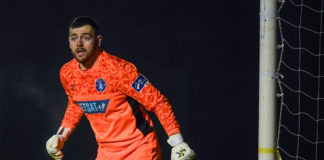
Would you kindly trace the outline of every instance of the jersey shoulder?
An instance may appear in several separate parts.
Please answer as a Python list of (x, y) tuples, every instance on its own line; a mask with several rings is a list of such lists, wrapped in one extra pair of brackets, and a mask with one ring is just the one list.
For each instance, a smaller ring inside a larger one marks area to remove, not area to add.
[(78, 62), (74, 59), (71, 60), (63, 65), (61, 68), (60, 73), (60, 77), (63, 78), (69, 76), (67, 75), (71, 75), (71, 73), (73, 73), (75, 69), (78, 65)]
[(134, 70), (132, 71), (137, 70), (134, 64), (124, 59), (118, 57), (114, 55), (107, 53), (106, 52), (104, 56), (104, 60), (105, 66), (106, 66), (110, 69), (114, 70), (115, 71), (119, 71), (132, 70)]

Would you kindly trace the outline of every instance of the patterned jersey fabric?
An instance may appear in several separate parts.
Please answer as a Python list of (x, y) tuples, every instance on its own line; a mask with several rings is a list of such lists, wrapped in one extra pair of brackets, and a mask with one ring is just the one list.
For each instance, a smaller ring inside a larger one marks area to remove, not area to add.
[(115, 56), (109, 54), (102, 50), (95, 64), (89, 69), (84, 71), (79, 68), (79, 63), (74, 59), (67, 63), (61, 68), (60, 75), (61, 82), (68, 96), (68, 104), (61, 126), (67, 128), (75, 129), (83, 114), (87, 117), (94, 132), (99, 146), (106, 146), (117, 150), (143, 138), (144, 136), (152, 131), (153, 124), (146, 110), (154, 112), (157, 116), (160, 122), (169, 136), (180, 132), (179, 125), (175, 119), (174, 114), (168, 101), (145, 77), (138, 72), (136, 67), (131, 63)]

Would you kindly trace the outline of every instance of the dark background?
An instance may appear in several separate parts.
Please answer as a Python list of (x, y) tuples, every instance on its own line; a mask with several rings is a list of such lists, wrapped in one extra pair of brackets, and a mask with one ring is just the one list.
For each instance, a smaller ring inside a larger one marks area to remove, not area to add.
[[(178, 120), (182, 127), (182, 133), (186, 142), (196, 151), (198, 160), (212, 159), (245, 160), (257, 159), (258, 115), (258, 77), (259, 21), (259, 1), (226, 1), (204, 0), (194, 1), (190, 0), (138, 1), (125, 0), (115, 1), (106, 0), (90, 1), (53, 1), (32, 0), (28, 1), (2, 1), (0, 8), (1, 21), (0, 26), (1, 35), (0, 44), (0, 145), (1, 159), (10, 160), (33, 159), (50, 159), (45, 147), (45, 143), (58, 129), (64, 114), (67, 102), (67, 98), (58, 78), (60, 66), (72, 59), (67, 40), (69, 23), (77, 16), (86, 15), (95, 18), (101, 26), (103, 38), (102, 48), (110, 53), (134, 63), (143, 74), (170, 100)], [(87, 119), (83, 118), (75, 131), (65, 145), (63, 151), (66, 160), (79, 159), (85, 160), (94, 159), (96, 155), (97, 145)], [(169, 159), (171, 148), (166, 142), (167, 137), (158, 121), (153, 117), (163, 151), (163, 159)]]

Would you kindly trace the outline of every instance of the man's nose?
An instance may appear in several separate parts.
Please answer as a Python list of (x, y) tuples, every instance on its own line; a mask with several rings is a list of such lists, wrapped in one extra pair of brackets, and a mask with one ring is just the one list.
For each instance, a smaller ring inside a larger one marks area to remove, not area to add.
[(77, 46), (83, 46), (83, 43), (81, 38), (80, 37), (77, 41)]

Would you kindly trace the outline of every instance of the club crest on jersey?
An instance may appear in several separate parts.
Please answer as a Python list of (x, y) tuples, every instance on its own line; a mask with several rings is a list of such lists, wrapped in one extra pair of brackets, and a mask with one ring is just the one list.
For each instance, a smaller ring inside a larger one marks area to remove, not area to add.
[(144, 76), (140, 74), (137, 78), (132, 84), (132, 87), (138, 92), (140, 92), (148, 83), (148, 81)]
[(85, 113), (91, 114), (98, 113), (105, 113), (109, 102), (109, 99), (105, 100), (95, 101), (78, 101), (76, 102), (83, 111)]
[(98, 78), (95, 83), (96, 90), (100, 92), (103, 92), (106, 88), (106, 83), (105, 82), (102, 78)]

